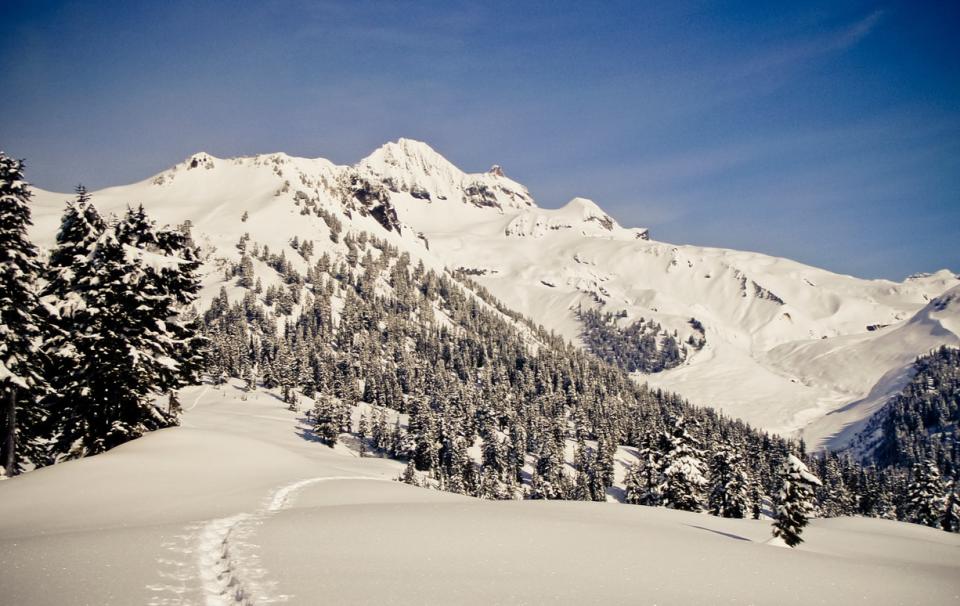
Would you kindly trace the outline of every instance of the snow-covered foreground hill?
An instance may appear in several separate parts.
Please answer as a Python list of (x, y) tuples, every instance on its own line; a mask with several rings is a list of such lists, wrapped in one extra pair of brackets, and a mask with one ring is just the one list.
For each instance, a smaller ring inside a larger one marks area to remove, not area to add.
[(815, 520), (805, 532), (806, 542), (794, 551), (769, 544), (769, 522), (725, 519), (671, 510), (600, 503), (481, 501), (392, 482), (401, 465), (385, 459), (361, 458), (341, 445), (334, 451), (313, 441), (275, 395), (262, 391), (247, 395), (230, 385), (217, 389), (203, 385), (183, 390), (183, 427), (159, 431), (98, 456), (44, 468), (0, 483), (0, 595), (4, 604), (134, 604), (505, 603), (810, 604), (942, 604), (960, 601), (960, 536), (910, 524), (861, 518)]
[[(803, 435), (809, 446), (841, 445), (854, 426), (901, 386), (913, 359), (940, 345), (960, 345), (960, 279), (948, 270), (899, 282), (864, 280), (757, 253), (656, 242), (644, 228), (623, 228), (592, 201), (577, 197), (560, 209), (539, 209), (528, 191), (495, 167), (486, 173), (466, 174), (424, 143), (403, 139), (380, 148), (354, 166), (338, 166), (322, 159), (305, 159), (276, 154), (226, 160), (200, 153), (144, 182), (94, 192), (93, 201), (103, 212), (121, 212), (127, 204), (142, 204), (163, 223), (180, 224), (190, 220), (194, 236), (207, 252), (206, 303), (225, 285), (233, 299), (243, 297), (234, 277), (225, 278), (223, 269), (241, 259), (237, 244), (249, 233), (248, 244), (283, 252), (296, 271), (304, 271), (308, 262), (289, 243), (311, 241), (315, 256), (325, 251), (340, 259), (347, 251), (332, 232), (333, 217), (345, 232), (369, 231), (433, 268), (463, 269), (511, 308), (575, 341), (581, 337), (577, 308), (595, 308), (621, 315), (620, 326), (651, 318), (683, 340), (694, 335), (691, 317), (703, 326), (706, 345), (673, 370), (638, 377), (771, 431)], [(39, 191), (35, 197), (35, 240), (51, 245), (67, 195)], [(281, 281), (275, 272), (257, 259), (255, 270), (266, 286)], [(954, 303), (931, 310), (937, 298), (952, 288)]]

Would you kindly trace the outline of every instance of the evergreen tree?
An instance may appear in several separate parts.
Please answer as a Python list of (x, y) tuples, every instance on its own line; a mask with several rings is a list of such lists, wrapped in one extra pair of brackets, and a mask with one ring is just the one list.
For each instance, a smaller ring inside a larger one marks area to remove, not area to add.
[(95, 243), (106, 229), (106, 223), (91, 202), (90, 196), (82, 185), (77, 187), (75, 199), (67, 203), (56, 238), (56, 245), (51, 253), (48, 265), (48, 285), (44, 290), (44, 294), (63, 300), (75, 295), (76, 299), (67, 303), (81, 304), (79, 292), (79, 282), (84, 276), (76, 274), (77, 270), (88, 269), (82, 262), (90, 255)]
[(244, 389), (249, 392), (255, 391), (257, 386), (257, 375), (256, 370), (254, 366), (250, 366), (244, 374), (243, 378), (245, 382), (244, 385)]
[(410, 415), (408, 430), (408, 438), (414, 449), (407, 456), (414, 459), (417, 469), (421, 471), (429, 471), (437, 468), (438, 462), (438, 452), (436, 415), (428, 402), (420, 401), (415, 403)]
[(741, 457), (728, 445), (721, 445), (711, 458), (710, 467), (710, 481), (709, 512), (714, 515), (729, 518), (745, 518), (749, 512), (749, 481), (743, 469)]
[(960, 532), (960, 497), (958, 483), (955, 481), (947, 496), (946, 501), (940, 521), (940, 525), (943, 530), (956, 533)]
[(763, 498), (763, 494), (760, 489), (760, 483), (754, 478), (750, 483), (749, 491), (750, 505), (750, 515), (752, 519), (759, 520), (762, 512)]
[(630, 504), (642, 504), (643, 496), (645, 493), (645, 489), (643, 481), (642, 468), (640, 464), (633, 464), (628, 470), (625, 479), (625, 489), (624, 502)]
[(821, 481), (811, 473), (805, 464), (799, 458), (789, 453), (784, 461), (781, 473), (781, 487), (778, 494), (774, 513), (773, 532), (773, 537), (780, 537), (789, 547), (794, 547), (800, 544), (803, 540), (800, 536), (803, 529), (807, 524), (813, 508), (812, 500), (814, 488), (821, 485)]
[(340, 419), (339, 402), (334, 398), (325, 394), (320, 394), (317, 399), (313, 413), (314, 423), (314, 431), (320, 441), (332, 448), (338, 440), (340, 432)]
[(75, 199), (67, 202), (47, 269), (47, 283), (43, 291), (43, 299), (55, 312), (56, 330), (47, 344), (50, 353), (47, 373), (53, 389), (46, 403), (51, 411), (49, 433), (59, 437), (52, 447), (54, 455), (83, 456), (83, 444), (79, 443), (85, 427), (84, 415), (92, 417), (97, 412), (96, 404), (80, 376), (85, 363), (85, 351), (81, 348), (83, 335), (95, 336), (99, 329), (93, 314), (88, 312), (86, 292), (98, 280), (91, 258), (97, 243), (107, 227), (105, 222), (90, 201), (90, 196), (82, 185), (77, 187)]
[(37, 282), (42, 270), (36, 248), (28, 240), (26, 230), (31, 223), (29, 204), (31, 193), (23, 175), (23, 163), (0, 152), (0, 399), (0, 408), (3, 412), (0, 422), (0, 474), (11, 476), (23, 470), (25, 465), (39, 466), (45, 463), (47, 458), (41, 441), (41, 425), (45, 415), (39, 400), (46, 388), (42, 373), (43, 360), (41, 346), (45, 331), (49, 330), (49, 319), (37, 296)]
[(539, 453), (531, 485), (531, 499), (565, 499), (567, 494), (567, 483), (563, 469), (562, 451), (551, 436), (545, 436), (542, 447)]
[(192, 302), (199, 288), (196, 260), (186, 248), (186, 238), (172, 232), (158, 233), (142, 209), (129, 209), (125, 217), (105, 227), (82, 189), (76, 201), (67, 208), (51, 263), (51, 276), (46, 293), (57, 307), (61, 332), (53, 339), (55, 395), (51, 404), (57, 453), (69, 457), (100, 453), (152, 430), (176, 424), (176, 417), (151, 403), (155, 397), (195, 380), (200, 363), (196, 320), (185, 322), (178, 318), (180, 306)]
[(668, 445), (662, 475), (662, 501), (665, 506), (676, 509), (697, 512), (703, 509), (703, 493), (707, 482), (704, 476), (704, 466), (697, 441), (689, 430), (693, 424), (683, 416), (677, 416), (667, 439)]
[(663, 493), (662, 474), (664, 466), (663, 454), (661, 450), (650, 446), (646, 446), (638, 450), (638, 461), (632, 469), (633, 482), (628, 491), (627, 499), (629, 503), (651, 506), (659, 506), (663, 504)]
[(916, 463), (913, 470), (913, 480), (908, 487), (906, 497), (906, 517), (908, 521), (936, 528), (939, 524), (945, 503), (943, 486), (938, 468), (932, 460), (927, 460)]
[(369, 426), (367, 417), (365, 412), (361, 412), (358, 424), (357, 436), (358, 442), (359, 456), (362, 458), (367, 456), (368, 448), (368, 444)]
[(842, 469), (840, 458), (836, 453), (826, 453), (819, 461), (819, 475), (822, 479), (822, 486), (817, 489), (817, 495), (823, 517), (834, 517), (853, 514), (855, 509), (854, 504), (854, 499), (846, 483)]
[[(157, 285), (158, 298), (153, 311), (156, 326), (155, 353), (158, 358), (167, 358), (159, 367), (167, 367), (167, 371), (158, 374), (154, 390), (160, 391), (171, 391), (199, 382), (204, 362), (204, 352), (208, 344), (202, 332), (202, 319), (192, 306), (199, 296), (201, 284), (199, 272), (201, 263), (198, 249), (188, 234), (180, 229), (161, 228), (151, 235), (153, 224), (149, 222), (146, 233), (128, 243), (154, 256), (154, 265), (149, 279)], [(170, 359), (174, 361), (174, 366), (167, 363)]]
[(375, 448), (382, 451), (388, 450), (388, 446), (387, 442), (389, 435), (389, 431), (387, 427), (386, 420), (383, 412), (375, 409), (374, 416), (374, 420), (371, 431), (371, 437)]
[(419, 478), (413, 461), (411, 459), (407, 464), (404, 470), (398, 479), (401, 482), (414, 486), (423, 486)]
[(239, 275), (237, 282), (238, 286), (249, 289), (254, 288), (256, 276), (254, 272), (253, 261), (248, 255), (243, 254), (241, 258), (240, 264), (238, 269)]
[(167, 409), (168, 413), (174, 416), (179, 416), (182, 411), (182, 404), (179, 399), (177, 392), (171, 391), (168, 397), (168, 407)]

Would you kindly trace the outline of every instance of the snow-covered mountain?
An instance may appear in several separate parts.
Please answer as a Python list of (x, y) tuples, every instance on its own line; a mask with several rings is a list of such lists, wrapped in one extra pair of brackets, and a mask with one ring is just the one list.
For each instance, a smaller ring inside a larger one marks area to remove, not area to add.
[[(143, 182), (93, 192), (93, 201), (102, 212), (120, 212), (126, 205), (141, 204), (162, 223), (190, 223), (193, 236), (207, 254), (204, 298), (209, 301), (224, 285), (232, 295), (239, 289), (222, 268), (239, 260), (242, 237), (281, 252), (298, 271), (308, 264), (290, 245), (292, 240), (313, 242), (315, 252), (346, 253), (336, 232), (370, 231), (433, 268), (463, 269), (504, 303), (570, 339), (579, 340), (582, 328), (576, 310), (594, 307), (620, 315), (620, 325), (651, 318), (682, 340), (699, 334), (690, 319), (700, 324), (707, 343), (676, 368), (639, 378), (772, 431), (803, 434), (810, 446), (843, 443), (843, 429), (867, 416), (904, 382), (912, 359), (938, 345), (960, 345), (960, 278), (946, 270), (900, 282), (860, 279), (757, 253), (656, 242), (645, 228), (624, 228), (592, 201), (577, 197), (560, 209), (541, 209), (524, 186), (508, 178), (498, 165), (483, 173), (464, 173), (424, 143), (403, 139), (387, 144), (353, 166), (339, 166), (323, 159), (294, 158), (281, 153), (223, 160), (202, 152)], [(52, 244), (67, 193), (35, 192), (33, 237), (42, 244)], [(267, 286), (280, 276), (257, 259), (255, 270)]]

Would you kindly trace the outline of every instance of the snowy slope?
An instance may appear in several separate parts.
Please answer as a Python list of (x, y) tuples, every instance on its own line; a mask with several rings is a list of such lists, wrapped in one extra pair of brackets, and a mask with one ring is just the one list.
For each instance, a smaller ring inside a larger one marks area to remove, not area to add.
[(386, 481), (399, 473), (399, 462), (362, 457), (340, 446), (335, 451), (310, 440), (274, 393), (263, 391), (246, 394), (229, 384), (220, 389), (202, 385), (184, 390), (184, 426), (156, 432), (101, 455), (45, 468), (0, 483), (0, 586), (3, 604), (56, 605), (338, 603), (446, 604), (601, 603), (713, 604), (723, 602), (763, 604), (932, 604), (953, 602), (960, 591), (959, 536), (915, 525), (860, 518), (814, 520), (804, 533), (805, 543), (794, 551), (769, 545), (769, 522), (726, 519), (671, 510), (598, 503), (481, 501)]
[[(178, 224), (190, 219), (194, 235), (208, 253), (207, 301), (223, 285), (223, 260), (238, 261), (237, 243), (244, 234), (275, 251), (283, 250), (299, 270), (307, 263), (287, 245), (292, 237), (314, 240), (316, 251), (344, 252), (330, 241), (328, 225), (309, 210), (318, 207), (337, 216), (348, 230), (373, 232), (434, 268), (466, 269), (506, 305), (575, 341), (582, 329), (573, 311), (582, 306), (627, 313), (626, 322), (652, 318), (684, 339), (693, 332), (688, 320), (695, 318), (705, 326), (706, 346), (677, 368), (638, 379), (676, 391), (698, 404), (715, 406), (764, 428), (783, 433), (802, 433), (811, 447), (825, 444), (844, 427), (876, 407), (849, 404), (871, 397), (884, 397), (897, 381), (880, 381), (903, 371), (915, 356), (937, 345), (956, 342), (960, 321), (955, 306), (945, 310), (934, 326), (912, 321), (930, 301), (960, 283), (956, 275), (946, 270), (896, 283), (885, 280), (863, 280), (756, 253), (656, 242), (644, 228), (624, 228), (592, 201), (577, 197), (560, 209), (540, 209), (524, 186), (506, 177), (499, 166), (475, 175), (461, 171), (424, 143), (404, 139), (388, 143), (354, 166), (337, 166), (325, 160), (294, 158), (281, 154), (226, 160), (200, 153), (146, 181), (93, 193), (98, 208), (118, 213), (129, 203), (143, 203), (160, 221)], [(36, 193), (34, 237), (50, 245), (66, 194)], [(257, 273), (268, 286), (272, 271), (257, 266)], [(231, 297), (241, 292), (229, 282)], [(844, 415), (827, 415), (846, 406)]]
[[(818, 418), (804, 429), (804, 434), (830, 436), (828, 443), (833, 449), (846, 447), (873, 413), (877, 412), (893, 394), (899, 393), (912, 377), (914, 371), (913, 363), (916, 358), (942, 345), (960, 346), (960, 285), (934, 299), (908, 320), (880, 330), (866, 338), (862, 335), (853, 335), (824, 342), (794, 343), (776, 348), (769, 354), (773, 364), (788, 367), (795, 364), (793, 358), (807, 359), (805, 381), (826, 380), (838, 390), (845, 390), (852, 396), (860, 395), (859, 386), (872, 384), (870, 391), (858, 399), (854, 399)], [(860, 376), (852, 375), (851, 370), (859, 372)]]

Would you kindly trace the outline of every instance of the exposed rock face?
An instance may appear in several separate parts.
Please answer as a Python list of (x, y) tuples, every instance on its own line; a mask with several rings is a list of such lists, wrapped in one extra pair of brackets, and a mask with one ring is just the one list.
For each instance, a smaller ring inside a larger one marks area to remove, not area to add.
[(196, 153), (187, 161), (187, 170), (196, 169), (196, 168), (213, 169), (215, 165), (213, 158), (204, 152)]
[(346, 172), (342, 178), (342, 193), (344, 204), (349, 208), (355, 209), (363, 215), (370, 214), (387, 230), (401, 232), (401, 228), (397, 213), (390, 201), (390, 195), (383, 183), (372, 181), (355, 171), (351, 170)]
[(465, 187), (463, 191), (466, 201), (478, 207), (492, 207), (501, 208), (494, 193), (488, 185), (481, 183), (474, 183)]

